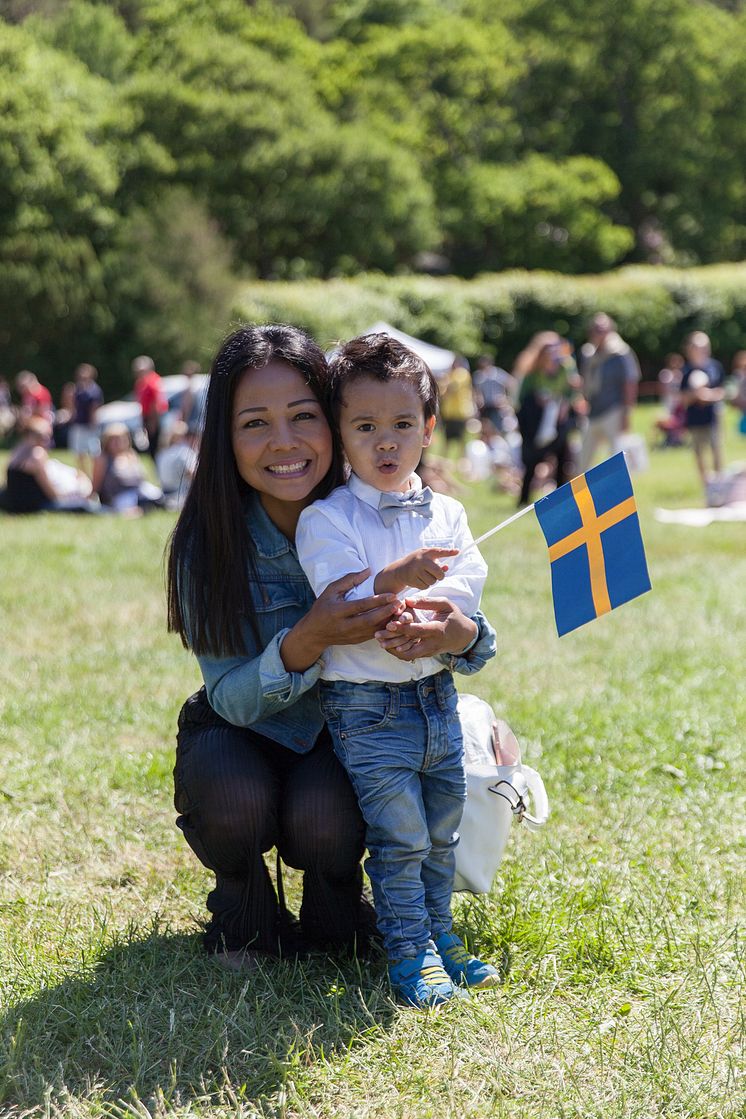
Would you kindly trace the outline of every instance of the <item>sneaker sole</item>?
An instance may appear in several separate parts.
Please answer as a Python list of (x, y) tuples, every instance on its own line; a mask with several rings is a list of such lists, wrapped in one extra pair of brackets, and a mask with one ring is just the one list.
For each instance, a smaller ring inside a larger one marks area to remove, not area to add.
[(451, 976), (454, 987), (459, 990), (476, 990), (492, 988), (501, 985), (502, 981), (499, 974), (492, 975), (488, 975), (478, 982), (469, 983), (465, 973), (460, 976)]
[(400, 996), (397, 996), (397, 1004), (406, 1009), (439, 1012), (445, 1007), (455, 1002), (469, 1001), (470, 997), (469, 991), (464, 988), (456, 988), (452, 996), (431, 1001), (425, 1002), (415, 1002), (407, 1000)]
[(468, 986), (468, 990), (482, 990), (496, 987), (500, 985), (501, 981), (499, 975), (489, 975), (479, 982)]

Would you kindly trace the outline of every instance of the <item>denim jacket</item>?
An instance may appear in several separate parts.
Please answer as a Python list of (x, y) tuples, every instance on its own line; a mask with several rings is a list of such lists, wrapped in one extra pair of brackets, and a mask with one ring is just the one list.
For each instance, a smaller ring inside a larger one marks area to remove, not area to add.
[[(251, 533), (256, 549), (256, 576), (251, 576), (250, 587), (260, 639), (258, 644), (247, 622), (243, 628), (247, 653), (240, 656), (198, 656), (211, 707), (233, 725), (247, 727), (299, 753), (310, 751), (324, 724), (318, 700), (318, 684), (322, 665), (318, 661), (303, 672), (288, 672), (281, 659), (280, 648), (285, 635), (307, 613), (314, 601), (314, 595), (298, 561), (295, 548), (270, 520), (256, 494), (251, 494), (247, 511), (247, 530)], [(478, 671), (496, 653), (495, 631), (479, 611), (474, 617), (479, 628), (474, 642), (460, 656), (444, 655), (439, 658), (447, 669), (468, 674)]]

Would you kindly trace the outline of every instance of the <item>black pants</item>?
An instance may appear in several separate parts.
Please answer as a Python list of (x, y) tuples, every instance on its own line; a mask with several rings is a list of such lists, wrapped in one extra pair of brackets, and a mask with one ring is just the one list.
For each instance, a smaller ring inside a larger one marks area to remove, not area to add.
[(567, 481), (571, 457), (567, 435), (563, 434), (547, 445), (540, 447), (529, 441), (524, 441), (522, 448), (522, 459), (524, 466), (524, 472), (519, 500), (519, 507), (529, 503), (531, 490), (535, 472), (538, 465), (552, 455), (556, 456), (557, 463), (556, 476), (557, 489)]
[(310, 752), (301, 756), (248, 729), (234, 727), (212, 711), (203, 688), (187, 700), (180, 712), (174, 780), (177, 823), (200, 861), (216, 874), (216, 885), (206, 901), (212, 916), (204, 938), (207, 951), (248, 947), (274, 954), (287, 952), (289, 939), (296, 947), (297, 933), (292, 937), (262, 855), (276, 847), (284, 863), (304, 872), (299, 930), (307, 947), (362, 948), (374, 930), (373, 912), (362, 897), (362, 872), (360, 864), (364, 848), (364, 825), (348, 778), (334, 755), (325, 729)]
[(154, 422), (152, 421), (146, 425), (146, 432), (148, 444), (147, 450), (154, 462), (159, 448), (160, 435), (161, 429), (161, 421), (159, 416)]

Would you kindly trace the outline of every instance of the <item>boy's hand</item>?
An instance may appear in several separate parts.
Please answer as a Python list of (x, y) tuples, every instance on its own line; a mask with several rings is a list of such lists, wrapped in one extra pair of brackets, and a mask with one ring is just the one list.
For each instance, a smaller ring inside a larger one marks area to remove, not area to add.
[(418, 619), (414, 611), (408, 608), (404, 602), (397, 602), (395, 611), (389, 624), (393, 629), (400, 625), (408, 625)]
[(443, 579), (448, 569), (447, 565), (440, 565), (436, 560), (458, 555), (459, 549), (429, 548), (421, 548), (381, 569), (375, 577), (374, 586), (375, 593), (399, 593), (408, 587), (426, 589)]
[[(463, 651), (476, 636), (478, 631), (476, 622), (462, 613), (460, 609), (446, 599), (406, 599), (406, 613), (414, 613), (414, 621), (409, 623), (404, 620), (404, 613), (389, 622), (384, 629), (376, 632), (375, 636), (382, 648), (402, 661), (409, 661), (426, 656), (435, 656), (445, 653), (457, 655)], [(416, 611), (418, 607), (429, 611), (430, 621), (419, 621)]]

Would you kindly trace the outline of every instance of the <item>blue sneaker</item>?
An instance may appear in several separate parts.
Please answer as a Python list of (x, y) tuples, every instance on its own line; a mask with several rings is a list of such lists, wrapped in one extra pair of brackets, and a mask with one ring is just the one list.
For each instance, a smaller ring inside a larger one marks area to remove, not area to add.
[(399, 1000), (409, 1005), (421, 1008), (433, 1007), (460, 996), (460, 992), (455, 988), (444, 967), (440, 957), (432, 944), (428, 948), (413, 958), (403, 959), (389, 965), (388, 971), (392, 987)]
[(464, 984), (468, 987), (480, 989), (498, 985), (500, 981), (499, 973), (493, 965), (482, 961), (470, 954), (461, 940), (454, 933), (440, 935), (435, 941), (443, 966), (453, 983)]

